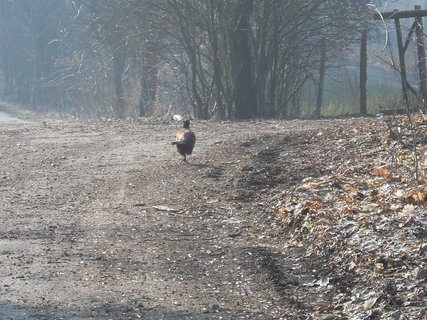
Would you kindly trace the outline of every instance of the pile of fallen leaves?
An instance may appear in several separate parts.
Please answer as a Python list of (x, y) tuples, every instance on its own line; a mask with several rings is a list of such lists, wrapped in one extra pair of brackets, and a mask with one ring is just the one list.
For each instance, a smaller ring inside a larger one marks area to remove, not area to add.
[(323, 169), (271, 198), (271, 206), (281, 231), (290, 237), (289, 245), (307, 247), (307, 258), (318, 259), (323, 267), (319, 272), (318, 289), (330, 297), (330, 304), (321, 306), (313, 314), (314, 319), (327, 314), (333, 319), (345, 318), (356, 319), (427, 319), (427, 215), (426, 211), (427, 197), (427, 121), (420, 114), (411, 119), (407, 117), (366, 119), (313, 132), (309, 142), (312, 160), (321, 159)]

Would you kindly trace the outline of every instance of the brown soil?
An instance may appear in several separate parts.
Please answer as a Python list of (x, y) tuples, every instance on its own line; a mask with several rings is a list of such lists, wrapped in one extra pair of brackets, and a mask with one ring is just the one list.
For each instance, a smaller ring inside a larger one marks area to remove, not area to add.
[[(318, 280), (313, 268), (315, 262), (305, 259), (303, 249), (285, 249), (285, 239), (274, 232), (275, 223), (264, 201), (273, 189), (283, 189), (316, 172), (316, 168), (292, 168), (292, 152), (304, 148), (303, 142), (284, 144), (290, 132), (315, 130), (352, 120), (298, 121), (263, 121), (224, 123), (193, 121), (192, 128), (197, 136), (196, 146), (188, 164), (182, 163), (176, 149), (169, 144), (180, 124), (159, 124), (136, 120), (91, 122), (64, 120), (23, 122), (10, 119), (0, 119), (0, 202), (2, 207), (0, 229), (0, 319), (303, 319), (308, 319), (310, 312), (322, 302), (322, 296), (308, 285)], [(287, 164), (280, 167), (272, 165), (277, 157)]]

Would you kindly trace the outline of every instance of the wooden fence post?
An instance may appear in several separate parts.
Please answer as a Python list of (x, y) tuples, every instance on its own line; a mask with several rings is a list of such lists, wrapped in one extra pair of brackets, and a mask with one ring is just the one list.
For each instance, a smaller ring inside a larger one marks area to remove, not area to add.
[[(423, 107), (426, 107), (427, 99), (427, 73), (426, 60), (425, 51), (424, 30), (422, 16), (416, 16), (416, 26), (417, 46), (418, 64), (420, 84), (420, 90), (423, 102)], [(416, 5), (414, 10), (421, 10), (421, 6)]]
[(397, 40), (399, 56), (400, 72), (400, 74), (402, 85), (403, 98), (405, 103), (405, 107), (409, 107), (408, 92), (407, 79), (406, 74), (405, 55), (405, 51), (403, 45), (403, 43), (401, 27), (399, 18), (398, 17), (394, 19), (395, 21)]

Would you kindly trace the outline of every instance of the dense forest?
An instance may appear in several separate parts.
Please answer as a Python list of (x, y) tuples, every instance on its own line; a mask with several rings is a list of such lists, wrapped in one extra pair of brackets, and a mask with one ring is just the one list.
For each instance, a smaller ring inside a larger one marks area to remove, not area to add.
[(299, 117), (301, 89), (307, 81), (316, 81), (321, 73), (322, 48), (328, 62), (343, 54), (351, 46), (360, 41), (361, 31), (368, 28), (372, 30), (372, 8), (367, 0), (270, 0), (107, 0), (99, 1), (77, 0), (2, 0), (0, 4), (0, 99), (37, 109), (46, 109), (94, 117), (112, 116), (117, 117), (163, 115), (175, 112), (201, 119), (243, 119), (257, 117)]

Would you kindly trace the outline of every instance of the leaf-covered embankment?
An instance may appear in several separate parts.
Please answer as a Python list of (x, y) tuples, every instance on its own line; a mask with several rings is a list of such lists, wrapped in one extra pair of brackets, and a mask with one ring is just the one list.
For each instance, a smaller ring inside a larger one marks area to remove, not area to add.
[[(258, 191), (257, 196), (263, 198), (270, 207), (278, 233), (289, 238), (288, 245), (306, 248), (306, 258), (317, 264), (318, 282), (311, 284), (328, 297), (329, 303), (318, 306), (318, 310), (313, 310), (312, 317), (329, 314), (339, 317), (346, 316), (352, 319), (381, 319), (391, 317), (395, 319), (422, 319), (426, 316), (427, 294), (425, 289), (427, 276), (427, 218), (425, 207), (427, 196), (426, 172), (427, 166), (427, 147), (424, 142), (427, 135), (427, 122), (419, 117), (415, 122), (415, 143), (406, 118), (372, 118), (316, 130), (296, 132), (284, 135), (255, 156), (252, 166), (243, 168), (240, 176), (241, 184), (248, 186), (256, 185), (269, 177), (275, 190), (265, 188), (263, 194)], [(415, 181), (416, 167), (419, 181)]]

